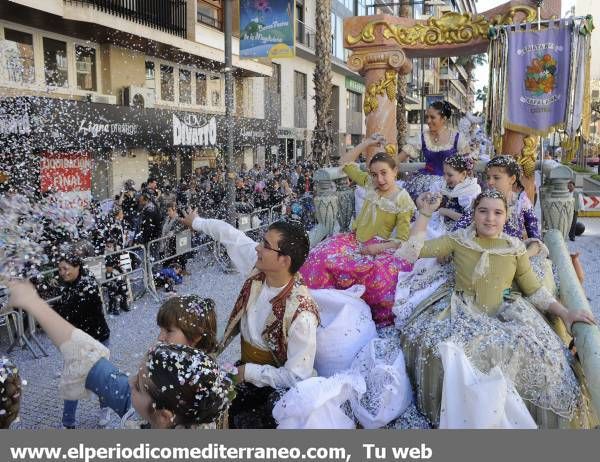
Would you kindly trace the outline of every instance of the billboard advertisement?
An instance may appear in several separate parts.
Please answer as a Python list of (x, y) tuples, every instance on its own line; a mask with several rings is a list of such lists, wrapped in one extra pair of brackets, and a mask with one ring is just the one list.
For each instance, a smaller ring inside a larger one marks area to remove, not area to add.
[(294, 41), (295, 37), (294, 30), (294, 12), (295, 4), (294, 0), (240, 0), (240, 58), (285, 58), (294, 56)]

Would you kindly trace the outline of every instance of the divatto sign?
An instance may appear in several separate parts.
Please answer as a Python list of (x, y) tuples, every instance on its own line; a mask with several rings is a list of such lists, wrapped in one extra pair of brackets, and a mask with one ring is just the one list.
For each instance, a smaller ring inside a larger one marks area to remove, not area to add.
[(173, 146), (215, 146), (217, 142), (217, 124), (215, 116), (211, 118), (207, 122), (203, 124), (200, 118), (193, 114), (189, 114), (181, 118), (173, 113), (172, 117), (173, 141)]

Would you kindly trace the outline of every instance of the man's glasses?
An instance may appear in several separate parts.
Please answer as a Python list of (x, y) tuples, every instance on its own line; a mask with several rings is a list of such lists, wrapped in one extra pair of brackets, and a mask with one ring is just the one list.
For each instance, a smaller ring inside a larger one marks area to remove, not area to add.
[(271, 250), (281, 255), (285, 255), (285, 253), (281, 250), (273, 248), (269, 242), (265, 239), (263, 237), (262, 242), (262, 247), (268, 250)]

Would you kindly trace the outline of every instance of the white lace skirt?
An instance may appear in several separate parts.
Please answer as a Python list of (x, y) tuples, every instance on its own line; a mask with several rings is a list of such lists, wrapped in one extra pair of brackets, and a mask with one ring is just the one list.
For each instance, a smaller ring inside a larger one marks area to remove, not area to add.
[(485, 373), (495, 366), (499, 366), (506, 377), (511, 379), (520, 395), (526, 402), (536, 423), (542, 428), (591, 427), (598, 421), (592, 413), (574, 370), (573, 359), (561, 340), (552, 329), (543, 315), (518, 294), (504, 302), (496, 316), (490, 316), (480, 311), (469, 296), (454, 293), (446, 295), (419, 313), (415, 313), (403, 329), (401, 339), (408, 370), (415, 389), (418, 406), (436, 426), (439, 421), (443, 371), (437, 347), (443, 341), (450, 340), (461, 346), (474, 366)]

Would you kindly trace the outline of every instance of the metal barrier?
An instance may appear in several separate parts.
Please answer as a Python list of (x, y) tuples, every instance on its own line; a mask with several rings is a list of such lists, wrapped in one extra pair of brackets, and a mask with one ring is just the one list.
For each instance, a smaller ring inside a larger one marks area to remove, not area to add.
[[(192, 252), (197, 252), (203, 250), (208, 250), (213, 241), (203, 243), (194, 247), (192, 245), (192, 230), (185, 230), (175, 234), (162, 237), (151, 241), (147, 243), (148, 252), (146, 261), (148, 278), (148, 288), (153, 297), (158, 301), (159, 299), (154, 279), (154, 267), (167, 261), (173, 260)], [(153, 254), (159, 258), (152, 258)], [(169, 251), (174, 248), (174, 253)], [(165, 256), (165, 251), (169, 254)], [(170, 243), (174, 242), (174, 246)]]
[[(149, 291), (145, 248), (139, 244), (127, 248), (118, 250), (96, 257), (87, 258), (83, 260), (84, 266), (95, 278), (98, 284), (103, 310), (106, 314), (106, 305), (103, 293), (103, 287), (110, 283), (128, 278), (141, 272), (144, 291)], [(35, 358), (39, 357), (30, 341), (41, 351), (43, 356), (49, 356), (36, 337), (36, 325), (35, 318), (28, 313), (28, 328), (26, 333), (24, 326), (24, 315), (22, 310), (14, 310), (15, 319), (16, 335), (8, 349), (8, 354), (17, 346), (28, 349)], [(58, 280), (58, 267), (39, 272), (38, 289), (43, 300), (50, 304), (60, 301), (59, 289)], [(123, 255), (128, 254), (130, 264), (127, 269), (122, 267), (123, 271), (113, 279), (105, 279), (106, 258), (115, 255)], [(141, 260), (135, 268), (131, 261), (132, 254)]]

